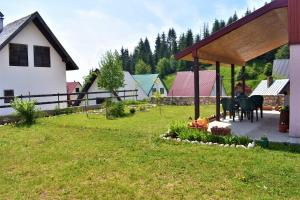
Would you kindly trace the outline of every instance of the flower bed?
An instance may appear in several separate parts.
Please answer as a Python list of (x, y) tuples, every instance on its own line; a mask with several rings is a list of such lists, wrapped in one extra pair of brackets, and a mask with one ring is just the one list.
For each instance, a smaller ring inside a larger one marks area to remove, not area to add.
[(213, 144), (223, 146), (230, 146), (247, 148), (247, 147), (251, 148), (254, 147), (253, 141), (249, 138), (244, 136), (235, 136), (228, 134), (232, 131), (231, 130), (227, 128), (219, 128), (215, 127), (214, 131), (218, 131), (219, 132), (210, 133), (205, 130), (201, 127), (198, 129), (194, 127), (191, 128), (191, 124), (187, 124), (183, 122), (173, 122), (170, 126), (168, 133), (162, 135), (162, 139), (181, 141), (194, 143), (198, 143), (211, 145)]

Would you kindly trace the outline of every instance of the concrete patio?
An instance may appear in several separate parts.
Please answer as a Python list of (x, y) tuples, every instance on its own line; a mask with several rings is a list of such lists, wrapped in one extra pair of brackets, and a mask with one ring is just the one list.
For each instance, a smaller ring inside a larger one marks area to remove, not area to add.
[(233, 119), (229, 119), (229, 115), (226, 119), (222, 119), (221, 122), (211, 122), (210, 127), (216, 126), (216, 125), (220, 127), (221, 126), (223, 127), (230, 126), (233, 134), (243, 136), (247, 136), (251, 138), (252, 139), (259, 139), (263, 136), (267, 136), (270, 141), (277, 142), (291, 142), (291, 138), (290, 138), (288, 133), (282, 133), (278, 132), (278, 125), (279, 117), (280, 113), (276, 111), (264, 111), (264, 118), (260, 118), (260, 116), (258, 121), (257, 122), (255, 117), (253, 124), (250, 120), (246, 119), (242, 120), (244, 121), (239, 121), (238, 117), (237, 116), (234, 123)]

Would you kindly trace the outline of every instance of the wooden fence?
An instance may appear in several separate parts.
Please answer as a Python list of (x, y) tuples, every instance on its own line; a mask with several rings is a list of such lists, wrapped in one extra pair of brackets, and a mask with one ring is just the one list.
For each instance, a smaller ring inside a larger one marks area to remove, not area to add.
[[(59, 108), (59, 106), (63, 103), (68, 103), (68, 105), (76, 105), (74, 104), (80, 102), (84, 102), (86, 101), (87, 103), (92, 100), (96, 100), (100, 98), (111, 99), (121, 99), (125, 100), (127, 98), (134, 97), (137, 101), (138, 93), (137, 95), (138, 90), (120, 90), (114, 92), (119, 95), (118, 96), (112, 95), (111, 92), (107, 91), (99, 92), (88, 92), (68, 93), (64, 93), (48, 94), (32, 95), (29, 93), (26, 95), (12, 96), (0, 97), (0, 101), (3, 100), (7, 99), (12, 100), (16, 98), (18, 98), (22, 100), (31, 100), (37, 98), (57, 97), (57, 100), (53, 101), (36, 101), (36, 105), (42, 105), (57, 104)], [(110, 94), (110, 97), (103, 97), (101, 96), (97, 97), (89, 98), (89, 95), (96, 95), (99, 94)], [(5, 105), (0, 105), (0, 109), (3, 108), (9, 108), (11, 107), (10, 103)], [(80, 98), (72, 100), (67, 98), (71, 96), (78, 96), (78, 97), (82, 96), (82, 98)], [(127, 94), (128, 92), (132, 93), (136, 92), (135, 93), (134, 95), (129, 95)], [(61, 100), (62, 97), (67, 97), (66, 99), (67, 100)]]

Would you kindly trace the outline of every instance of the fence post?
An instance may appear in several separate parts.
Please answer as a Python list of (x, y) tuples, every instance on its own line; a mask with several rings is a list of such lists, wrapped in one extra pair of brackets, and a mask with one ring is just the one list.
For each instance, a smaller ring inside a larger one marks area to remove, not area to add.
[(20, 98), (22, 102), (23, 99), (23, 95), (21, 93)]
[(138, 90), (136, 88), (136, 102), (138, 99)]
[(29, 97), (28, 98), (30, 102), (31, 100), (31, 96), (29, 91)]
[(124, 99), (125, 101), (125, 96), (126, 92), (124, 88)]
[(60, 110), (60, 95), (61, 94), (57, 93), (58, 101), (58, 107)]
[(86, 92), (87, 105), (88, 107), (89, 105), (89, 101), (88, 92)]

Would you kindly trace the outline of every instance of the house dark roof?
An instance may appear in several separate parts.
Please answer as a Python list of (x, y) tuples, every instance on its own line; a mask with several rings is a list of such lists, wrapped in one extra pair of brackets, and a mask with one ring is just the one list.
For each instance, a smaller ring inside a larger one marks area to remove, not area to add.
[(0, 11), (0, 17), (3, 18), (4, 16)]
[[(194, 73), (192, 72), (177, 72), (176, 78), (168, 94), (168, 96), (190, 96), (188, 97), (194, 96)], [(207, 70), (205, 71), (199, 71), (199, 80), (200, 92), (200, 96), (211, 96), (212, 92), (216, 79), (216, 72), (214, 71)]]
[(62, 58), (62, 59), (66, 64), (66, 69), (69, 70), (76, 70), (79, 68), (70, 56), (66, 51), (58, 40), (47, 25), (38, 12), (36, 12), (32, 14), (15, 21), (5, 26), (0, 34), (0, 50), (6, 46), (10, 41), (30, 23), (33, 22), (49, 42)]

